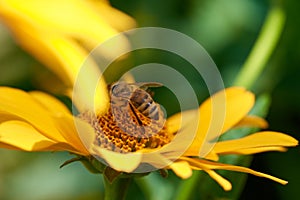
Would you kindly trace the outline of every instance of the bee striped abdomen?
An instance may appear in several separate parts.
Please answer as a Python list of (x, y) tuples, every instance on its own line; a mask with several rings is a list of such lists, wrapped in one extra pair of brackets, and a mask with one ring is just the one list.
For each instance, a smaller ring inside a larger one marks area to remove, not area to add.
[(148, 93), (144, 90), (140, 89), (136, 89), (133, 93), (131, 98), (130, 99), (131, 103), (135, 106), (135, 108), (145, 116), (152, 119), (157, 120), (159, 119), (159, 112), (160, 110), (159, 105), (154, 102), (150, 94)]

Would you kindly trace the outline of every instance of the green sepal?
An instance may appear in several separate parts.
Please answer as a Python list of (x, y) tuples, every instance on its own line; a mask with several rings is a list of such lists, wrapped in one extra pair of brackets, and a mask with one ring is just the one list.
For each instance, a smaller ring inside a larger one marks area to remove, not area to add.
[(60, 166), (60, 168), (66, 167), (65, 166), (70, 164), (74, 162), (80, 161), (84, 158), (78, 157), (74, 157), (76, 158), (72, 158), (66, 161), (62, 164)]
[(145, 172), (147, 173), (122, 173), (121, 176), (123, 178), (140, 178), (148, 175), (150, 172)]
[(160, 169), (159, 172), (160, 174), (163, 178), (167, 178), (168, 176), (168, 170), (164, 169)]
[(122, 172), (117, 171), (109, 167), (106, 167), (103, 173), (103, 174), (107, 179), (109, 182), (110, 183), (111, 183), (118, 178), (122, 178), (120, 177), (122, 173)]
[(91, 156), (89, 158), (89, 162), (92, 167), (96, 169), (99, 173), (103, 173), (105, 169), (107, 166), (108, 165), (106, 165), (95, 158)]
[(90, 172), (96, 174), (101, 173), (103, 172), (94, 166), (92, 160), (94, 160), (94, 158), (92, 157), (86, 157), (86, 159), (81, 160), (81, 162), (86, 168), (86, 170), (87, 168), (89, 172), (90, 170)]
[(104, 167), (105, 169), (105, 165), (104, 165), (95, 159), (94, 157), (90, 156), (84, 157), (86, 156), (76, 155), (76, 157), (70, 159), (64, 162), (60, 167), (61, 168), (65, 167), (65, 166), (75, 162), (80, 161), (86, 169), (92, 173), (96, 174), (99, 173), (103, 173)]

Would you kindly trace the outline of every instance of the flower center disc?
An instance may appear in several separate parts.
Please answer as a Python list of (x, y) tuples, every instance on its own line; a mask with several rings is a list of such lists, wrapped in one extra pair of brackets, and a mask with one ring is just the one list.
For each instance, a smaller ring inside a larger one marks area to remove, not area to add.
[(115, 105), (115, 102), (111, 101), (111, 105), (109, 109), (106, 114), (100, 116), (96, 116), (90, 112), (81, 113), (79, 116), (82, 119), (92, 125), (96, 133), (94, 144), (105, 149), (117, 152), (123, 153), (134, 152), (143, 149), (147, 148), (152, 149), (161, 147), (167, 144), (171, 141), (173, 135), (168, 134), (164, 119), (151, 119), (148, 115), (144, 114), (132, 105), (130, 101), (122, 101), (122, 104)]

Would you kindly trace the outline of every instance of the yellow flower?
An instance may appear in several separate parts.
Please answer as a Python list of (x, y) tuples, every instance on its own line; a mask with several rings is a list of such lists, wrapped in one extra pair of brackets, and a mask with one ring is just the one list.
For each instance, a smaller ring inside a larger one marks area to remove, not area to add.
[[(209, 131), (209, 125), (216, 119), (211, 117), (215, 111), (211, 108), (213, 100), (221, 99), (225, 91), (226, 97), (226, 115), (221, 133), (224, 133), (231, 128), (248, 125), (248, 126), (265, 127), (266, 123), (263, 119), (252, 116), (247, 116), (247, 114), (252, 107), (254, 102), (254, 95), (242, 88), (234, 87), (219, 92), (215, 94), (201, 105), (198, 110), (201, 114), (198, 126), (196, 138), (181, 156), (175, 156), (182, 151), (181, 147), (180, 140), (176, 140), (177, 135), (180, 139), (190, 136), (191, 132), (187, 129), (180, 129), (182, 116), (193, 116), (193, 111), (186, 111), (175, 115), (167, 119), (164, 136), (174, 136), (173, 141), (159, 146), (152, 146), (148, 143), (143, 149), (129, 153), (120, 153), (111, 151), (104, 147), (96, 145), (97, 131), (97, 127), (94, 120), (91, 124), (84, 121), (88, 118), (76, 117), (74, 123), (72, 115), (64, 105), (56, 99), (42, 92), (31, 92), (27, 93), (18, 89), (14, 89), (6, 87), (0, 87), (0, 147), (28, 151), (69, 151), (84, 156), (88, 156), (93, 155), (105, 160), (109, 166), (118, 171), (131, 173), (144, 162), (155, 166), (168, 165), (164, 168), (171, 169), (179, 176), (183, 178), (187, 178), (191, 176), (193, 170), (204, 170), (226, 190), (231, 190), (231, 183), (219, 175), (214, 170), (219, 169), (236, 171), (249, 173), (268, 178), (283, 184), (288, 183), (278, 178), (243, 167), (230, 165), (217, 162), (219, 156), (229, 154), (245, 155), (268, 151), (285, 151), (285, 147), (294, 146), (298, 144), (297, 140), (285, 134), (271, 131), (258, 132), (248, 136), (239, 139), (217, 142), (209, 154), (199, 158), (199, 152), (202, 147), (204, 137)], [(108, 134), (113, 142), (114, 136), (113, 130), (108, 130)], [(191, 125), (195, 121), (190, 121)], [(84, 130), (84, 136), (81, 135)]]
[[(242, 88), (234, 87), (217, 93), (207, 100), (197, 109), (180, 113), (168, 118), (160, 134), (149, 137), (149, 140), (136, 140), (126, 136), (116, 134), (114, 121), (110, 112), (105, 109), (109, 104), (109, 98), (106, 83), (102, 80), (95, 94), (96, 98), (97, 117), (91, 115), (85, 106), (85, 99), (73, 100), (75, 104), (81, 112), (79, 116), (74, 117), (62, 103), (48, 94), (36, 91), (27, 93), (21, 90), (5, 87), (0, 87), (0, 147), (4, 148), (27, 151), (68, 151), (86, 157), (94, 156), (105, 161), (114, 170), (122, 172), (135, 172), (143, 164), (149, 164), (157, 168), (162, 167), (173, 170), (179, 177), (186, 178), (191, 176), (193, 170), (204, 170), (226, 190), (231, 190), (231, 184), (213, 170), (220, 169), (244, 172), (268, 178), (283, 184), (288, 182), (244, 167), (230, 165), (217, 162), (220, 155), (233, 154), (243, 155), (269, 151), (284, 151), (286, 147), (298, 145), (298, 141), (291, 137), (282, 133), (266, 131), (257, 133), (238, 139), (218, 142), (214, 145), (205, 142), (205, 138), (213, 132), (215, 136), (224, 133), (232, 128), (241, 126), (266, 127), (266, 122), (260, 118), (247, 115), (254, 103), (254, 95)], [(51, 1), (39, 0), (29, 0), (25, 2), (18, 0), (2, 0), (0, 4), (0, 18), (11, 30), (20, 45), (48, 67), (62, 79), (68, 88), (68, 93), (70, 97), (77, 74), (90, 50), (119, 31), (125, 30), (135, 25), (134, 20), (109, 6), (106, 1), (81, 0), (55, 0)], [(218, 104), (223, 105), (226, 101), (225, 116), (222, 128), (213, 125), (220, 122), (217, 116), (220, 110), (212, 109), (213, 105)], [(109, 52), (100, 52), (108, 57), (120, 48), (125, 48), (128, 44), (125, 37), (121, 37), (118, 45)], [(99, 128), (106, 128), (106, 134), (104, 138), (99, 138)], [(111, 151), (110, 148), (117, 145), (121, 148), (120, 152)], [(85, 77), (92, 77), (95, 71), (89, 71)], [(193, 139), (193, 131), (196, 126), (196, 135)], [(89, 88), (88, 85), (83, 85), (84, 90)], [(96, 74), (100, 73), (95, 66)], [(92, 61), (89, 65), (96, 65)], [(101, 144), (97, 144), (100, 140)]]

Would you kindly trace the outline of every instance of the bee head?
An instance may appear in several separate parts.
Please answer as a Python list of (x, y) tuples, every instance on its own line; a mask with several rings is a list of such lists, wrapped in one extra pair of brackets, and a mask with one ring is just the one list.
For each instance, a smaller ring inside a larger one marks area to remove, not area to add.
[(126, 98), (130, 97), (131, 93), (132, 95), (133, 89), (133, 88), (125, 82), (117, 82), (113, 84), (110, 87), (110, 93), (112, 97), (121, 97)]

